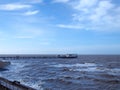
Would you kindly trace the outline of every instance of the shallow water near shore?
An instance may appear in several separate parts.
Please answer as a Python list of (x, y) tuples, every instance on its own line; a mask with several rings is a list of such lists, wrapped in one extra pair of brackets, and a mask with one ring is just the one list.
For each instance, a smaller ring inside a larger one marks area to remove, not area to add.
[(7, 66), (7, 70), (0, 70), (0, 76), (1, 76), (13, 81), (15, 80), (19, 81), (23, 84), (27, 85), (34, 88), (38, 90), (120, 90), (120, 55), (81, 55), (77, 58), (71, 59), (50, 58), (52, 59), (32, 59), (6, 60), (11, 62), (11, 64), (8, 68)]

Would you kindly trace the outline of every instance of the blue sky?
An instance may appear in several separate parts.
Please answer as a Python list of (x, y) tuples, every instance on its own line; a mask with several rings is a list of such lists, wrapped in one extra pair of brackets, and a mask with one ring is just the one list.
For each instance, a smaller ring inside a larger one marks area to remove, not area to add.
[(118, 0), (1, 0), (0, 3), (0, 54), (45, 54), (66, 53), (90, 54), (120, 54), (120, 1)]

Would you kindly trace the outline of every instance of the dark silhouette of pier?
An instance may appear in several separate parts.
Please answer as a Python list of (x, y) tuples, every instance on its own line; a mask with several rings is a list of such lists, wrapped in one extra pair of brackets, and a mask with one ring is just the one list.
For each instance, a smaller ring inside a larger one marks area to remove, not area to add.
[(57, 55), (40, 55), (34, 54), (36, 55), (30, 54), (19, 55), (15, 54), (17, 55), (0, 55), (0, 59), (6, 60), (11, 59), (9, 60), (14, 59), (34, 59), (47, 58), (57, 58)]

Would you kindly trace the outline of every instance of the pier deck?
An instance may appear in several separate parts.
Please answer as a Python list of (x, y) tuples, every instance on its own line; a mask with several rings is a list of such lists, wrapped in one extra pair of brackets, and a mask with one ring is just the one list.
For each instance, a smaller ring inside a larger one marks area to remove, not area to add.
[(28, 54), (29, 55), (25, 54), (23, 55), (0, 55), (0, 59), (6, 60), (7, 59), (11, 59), (9, 60), (14, 59), (34, 59), (47, 58), (57, 58), (57, 55), (36, 55), (38, 54), (34, 55)]

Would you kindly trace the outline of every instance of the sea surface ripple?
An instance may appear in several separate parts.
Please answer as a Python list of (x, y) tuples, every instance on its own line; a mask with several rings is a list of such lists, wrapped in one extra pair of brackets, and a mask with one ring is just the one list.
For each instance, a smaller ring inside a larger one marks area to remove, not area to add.
[(23, 84), (30, 86), (38, 90), (120, 90), (120, 55), (81, 55), (77, 58), (71, 59), (62, 59), (58, 58), (46, 59), (32, 59), (6, 60), (11, 62), (11, 65), (4, 71), (5, 70), (0, 71), (0, 76), (4, 77), (10, 80), (15, 81), (13, 80), (19, 81)]

